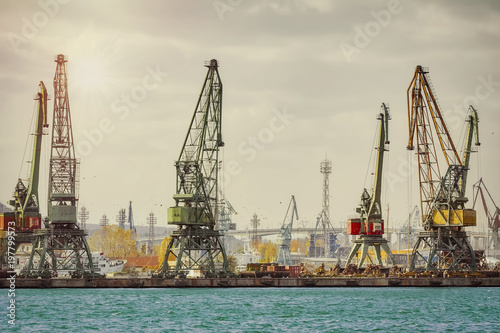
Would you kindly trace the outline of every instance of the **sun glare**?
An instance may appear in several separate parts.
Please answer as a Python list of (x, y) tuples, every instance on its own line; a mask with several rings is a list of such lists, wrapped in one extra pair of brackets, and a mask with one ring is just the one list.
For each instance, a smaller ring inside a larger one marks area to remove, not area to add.
[(89, 59), (83, 59), (75, 63), (72, 72), (72, 80), (76, 87), (88, 91), (99, 90), (101, 91), (105, 89), (106, 83), (106, 75), (104, 67), (100, 62), (95, 60)]

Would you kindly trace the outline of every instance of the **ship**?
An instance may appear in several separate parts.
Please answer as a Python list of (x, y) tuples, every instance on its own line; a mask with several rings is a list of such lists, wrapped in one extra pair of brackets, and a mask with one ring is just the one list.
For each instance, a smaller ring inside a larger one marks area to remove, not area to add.
[[(126, 263), (125, 259), (112, 260), (105, 256), (103, 252), (92, 252), (92, 261), (94, 268), (94, 272), (105, 276), (114, 274), (122, 271)], [(17, 262), (16, 268), (15, 270), (17, 274), (19, 274), (27, 270), (28, 258), (19, 256)], [(67, 270), (59, 270), (57, 276), (60, 277), (71, 277), (71, 271)], [(88, 262), (84, 258), (83, 266), (85, 267)], [(37, 260), (35, 258), (34, 262), (35, 266), (37, 264)]]

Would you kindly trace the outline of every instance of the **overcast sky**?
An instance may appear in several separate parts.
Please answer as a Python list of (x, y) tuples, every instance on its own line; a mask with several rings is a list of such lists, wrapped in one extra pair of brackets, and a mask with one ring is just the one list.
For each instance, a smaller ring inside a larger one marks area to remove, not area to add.
[[(5, 204), (11, 197), (18, 177), (27, 178), (26, 168), (20, 169), (31, 156), (31, 146), (22, 160), (35, 104), (33, 97), (40, 81), (44, 81), (53, 97), (54, 55), (61, 53), (68, 56), (69, 94), (76, 152), (81, 160), (80, 201), (90, 212), (90, 223), (97, 223), (104, 213), (114, 222), (119, 210), (133, 201), (135, 224), (144, 225), (149, 212), (155, 212), (160, 226), (166, 226), (166, 208), (174, 205), (175, 179), (174, 163), (178, 156), (207, 70), (203, 62), (215, 58), (220, 62), (219, 72), (224, 86), (223, 109), (223, 129), (226, 196), (238, 213), (233, 219), (240, 229), (249, 228), (252, 214), (257, 213), (263, 227), (277, 227), (282, 223), (291, 195), (296, 197), (300, 225), (313, 226), (322, 207), (322, 177), (319, 163), (327, 156), (334, 168), (330, 177), (330, 212), (333, 225), (337, 227), (353, 214), (364, 187), (372, 187), (370, 155), (374, 155), (376, 120), (382, 102), (389, 103), (391, 112), (389, 154), (386, 160), (383, 205), (390, 204), (390, 224), (395, 225), (404, 223), (410, 209), (419, 202), (416, 168), (408, 174), (408, 159), (415, 161), (414, 153), (407, 152), (408, 132), (406, 92), (417, 65), (427, 66), (454, 142), (461, 148), (467, 106), (472, 103), (479, 111), (481, 148), (472, 156), (468, 191), (472, 206), (472, 186), (481, 176), (496, 200), (500, 203), (500, 139), (500, 2), (496, 1), (249, 1), (224, 0), (192, 1), (87, 1), (54, 0), (28, 1), (0, 1), (0, 25), (2, 40), (0, 52), (0, 118), (3, 138), (0, 142), (2, 165), (0, 176), (0, 201)], [(40, 193), (45, 203), (50, 136), (46, 135)]]

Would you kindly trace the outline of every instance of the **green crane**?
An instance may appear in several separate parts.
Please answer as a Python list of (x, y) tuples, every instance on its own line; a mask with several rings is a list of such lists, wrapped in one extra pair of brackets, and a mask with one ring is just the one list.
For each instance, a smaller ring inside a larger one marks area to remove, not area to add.
[[(292, 261), (290, 249), (291, 235), (294, 217), (295, 215), (295, 219), (299, 219), (298, 218), (297, 208), (295, 198), (292, 194), (287, 210), (280, 232), (278, 240), (279, 249), (277, 261), (279, 265), (292, 265)], [(287, 224), (287, 217), (290, 216), (289, 222)], [(292, 207), (291, 213), (289, 216), (290, 209)]]
[[(222, 234), (215, 227), (218, 214), (218, 195), (219, 149), (224, 146), (221, 131), (223, 86), (219, 75), (217, 60), (213, 59), (205, 64), (208, 70), (187, 134), (178, 159), (175, 164), (176, 170), (176, 192), (173, 197), (175, 201), (175, 206), (168, 209), (168, 223), (179, 226), (174, 232), (168, 245), (163, 263), (155, 277), (180, 277), (199, 272), (205, 276), (225, 276), (230, 275), (227, 257), (221, 239)], [(175, 257), (175, 263), (169, 263), (169, 257)]]
[(354, 244), (347, 258), (346, 266), (350, 264), (361, 247), (361, 255), (357, 268), (361, 268), (364, 262), (367, 257), (371, 262), (371, 258), (367, 255), (369, 247), (374, 247), (377, 259), (379, 265), (382, 265), (381, 249), (385, 252), (388, 260), (392, 265), (394, 263), (391, 252), (388, 245), (388, 241), (382, 236), (384, 233), (384, 221), (382, 218), (381, 193), (382, 189), (382, 175), (385, 146), (389, 144), (388, 135), (388, 121), (390, 120), (389, 109), (385, 103), (382, 103), (380, 112), (377, 118), (380, 122), (379, 140), (377, 148), (377, 157), (374, 184), (371, 195), (366, 188), (362, 192), (360, 205), (356, 210), (360, 217), (348, 220), (348, 234), (353, 235), (360, 235), (358, 239), (354, 240)]
[(9, 202), (14, 208), (16, 227), (20, 231), (24, 230), (37, 229), (41, 227), (41, 216), (39, 210), (39, 197), (38, 193), (39, 175), (40, 162), (42, 139), (44, 128), (48, 128), (47, 119), (47, 104), (48, 94), (44, 83), (40, 80), (39, 89), (35, 99), (38, 100), (38, 108), (35, 129), (29, 183), (27, 188), (21, 179), (19, 179), (14, 191), (14, 199)]

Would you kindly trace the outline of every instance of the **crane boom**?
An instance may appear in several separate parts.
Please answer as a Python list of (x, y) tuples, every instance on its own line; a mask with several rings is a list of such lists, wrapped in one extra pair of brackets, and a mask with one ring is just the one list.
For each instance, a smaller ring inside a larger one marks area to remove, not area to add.
[(476, 109), (471, 105), (469, 107), (469, 114), (466, 121), (469, 123), (468, 126), (465, 143), (463, 159), (464, 166), (465, 168), (462, 180), (461, 187), (461, 195), (465, 196), (467, 178), (467, 174), (469, 169), (470, 157), (472, 150), (472, 142), (475, 137), (475, 145), (478, 146), (480, 145), (479, 138), (478, 123), (479, 121)]

